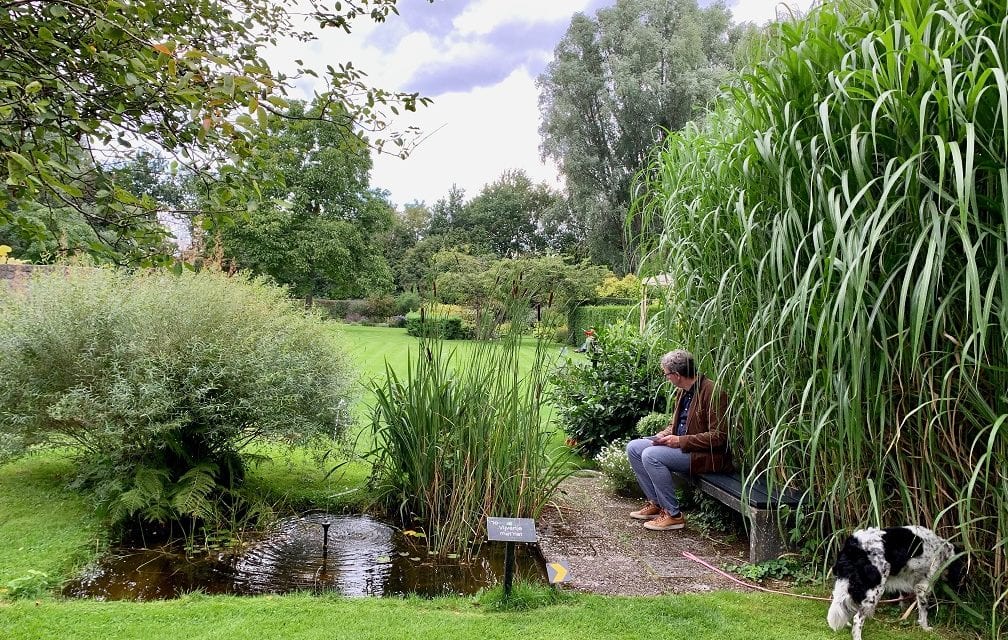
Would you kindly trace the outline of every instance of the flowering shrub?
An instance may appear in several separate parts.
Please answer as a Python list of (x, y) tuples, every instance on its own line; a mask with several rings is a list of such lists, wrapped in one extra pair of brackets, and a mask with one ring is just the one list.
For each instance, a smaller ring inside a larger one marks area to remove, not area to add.
[(600, 470), (605, 474), (607, 486), (615, 492), (625, 492), (636, 486), (636, 478), (630, 466), (626, 451), (628, 440), (624, 439), (609, 444), (603, 447), (596, 456), (595, 460)]

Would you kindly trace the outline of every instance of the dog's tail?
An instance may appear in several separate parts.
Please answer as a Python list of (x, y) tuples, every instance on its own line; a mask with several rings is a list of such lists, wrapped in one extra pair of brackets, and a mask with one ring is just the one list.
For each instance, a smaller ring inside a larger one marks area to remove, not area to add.
[(846, 603), (849, 598), (847, 590), (847, 581), (842, 579), (838, 579), (834, 587), (833, 598), (827, 616), (827, 620), (829, 625), (833, 631), (837, 631), (849, 624), (850, 620), (850, 610)]

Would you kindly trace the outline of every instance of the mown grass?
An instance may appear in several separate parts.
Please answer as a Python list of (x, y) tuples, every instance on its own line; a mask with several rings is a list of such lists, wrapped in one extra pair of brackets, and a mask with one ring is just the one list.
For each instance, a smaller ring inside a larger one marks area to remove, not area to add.
[(99, 521), (92, 513), (86, 499), (80, 494), (65, 488), (72, 467), (63, 453), (53, 451), (34, 455), (0, 466), (0, 592), (12, 580), (23, 577), (33, 570), (47, 575), (49, 584), (57, 584), (63, 577), (88, 560), (105, 545), (105, 535)]
[[(428, 640), (456, 640), (460, 638), (547, 640), (648, 638), (704, 640), (758, 640), (762, 639), (815, 640), (835, 637), (825, 625), (823, 604), (774, 596), (722, 592), (705, 595), (688, 595), (653, 598), (609, 597), (578, 595), (568, 603), (524, 611), (501, 613), (485, 611), (474, 598), (453, 598), (428, 601), (417, 599), (349, 599), (337, 597), (284, 596), (251, 598), (190, 596), (176, 600), (144, 603), (80, 601), (0, 604), (0, 636), (12, 640), (62, 637), (82, 640), (116, 638), (258, 639), (263, 638), (352, 638), (359, 640), (412, 637)], [(937, 635), (873, 618), (865, 630), (873, 640), (923, 640)]]

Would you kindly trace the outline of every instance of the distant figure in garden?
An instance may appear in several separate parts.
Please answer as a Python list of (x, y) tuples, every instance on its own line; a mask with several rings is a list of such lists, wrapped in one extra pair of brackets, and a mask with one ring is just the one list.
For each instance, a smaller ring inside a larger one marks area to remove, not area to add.
[(681, 529), (686, 525), (675, 493), (676, 487), (672, 472), (695, 474), (732, 470), (731, 456), (727, 448), (725, 417), (727, 397), (712, 381), (696, 371), (693, 355), (684, 350), (675, 350), (661, 357), (661, 367), (665, 378), (680, 390), (671, 421), (666, 429), (653, 436), (633, 440), (626, 445), (629, 462), (647, 499), (642, 508), (629, 514), (633, 518), (647, 521), (642, 525), (648, 529), (661, 531)]
[(585, 352), (593, 353), (597, 346), (597, 337), (595, 331), (592, 329), (587, 329), (583, 331), (585, 339), (582, 345), (573, 351), (580, 353)]

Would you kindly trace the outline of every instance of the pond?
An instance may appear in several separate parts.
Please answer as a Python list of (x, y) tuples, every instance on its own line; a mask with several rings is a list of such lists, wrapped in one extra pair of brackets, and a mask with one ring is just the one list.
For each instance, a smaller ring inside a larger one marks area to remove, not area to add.
[[(410, 536), (371, 517), (314, 513), (283, 519), (262, 538), (237, 551), (190, 557), (169, 546), (153, 549), (116, 549), (65, 586), (64, 596), (117, 600), (148, 600), (173, 598), (196, 590), (208, 594), (249, 595), (292, 592), (335, 593), (347, 596), (397, 596), (413, 594), (429, 597), (444, 595), (467, 595), (502, 583), (504, 543), (484, 543), (480, 554), (468, 560), (428, 555), (423, 539)], [(545, 564), (536, 544), (517, 544), (515, 579), (546, 583)]]

